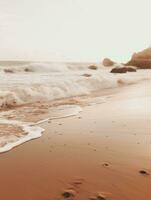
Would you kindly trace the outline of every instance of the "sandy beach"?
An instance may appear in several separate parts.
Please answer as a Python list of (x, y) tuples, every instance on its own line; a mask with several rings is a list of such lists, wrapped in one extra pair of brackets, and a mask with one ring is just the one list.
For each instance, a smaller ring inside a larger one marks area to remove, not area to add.
[[(61, 200), (65, 199), (62, 195), (64, 191), (73, 190), (73, 197), (67, 199), (83, 200), (84, 199), (97, 199), (98, 192), (105, 196), (105, 199), (128, 200), (149, 200), (151, 196), (150, 190), (151, 178), (149, 174), (151, 173), (150, 162), (151, 157), (150, 154), (151, 147), (150, 128), (151, 111), (150, 102), (151, 98), (150, 87), (150, 82), (146, 81), (141, 83), (120, 88), (116, 92), (109, 96), (106, 102), (83, 107), (83, 111), (75, 116), (48, 121), (41, 124), (45, 131), (42, 137), (36, 140), (32, 140), (19, 146), (8, 152), (0, 155), (0, 168), (1, 186), (0, 199), (11, 200), (19, 199), (26, 200)], [(141, 174), (139, 170), (144, 170), (147, 174)]]
[(151, 28), (150, 24), (151, 14), (151, 1), (147, 0), (134, 1), (108, 0), (0, 0), (0, 200), (151, 200), (151, 84)]

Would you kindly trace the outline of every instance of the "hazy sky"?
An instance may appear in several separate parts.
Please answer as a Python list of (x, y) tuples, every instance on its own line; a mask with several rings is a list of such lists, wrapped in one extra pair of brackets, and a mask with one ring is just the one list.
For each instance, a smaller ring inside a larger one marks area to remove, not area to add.
[(120, 61), (126, 61), (134, 51), (138, 51), (151, 45), (151, 26), (150, 22), (151, 18), (151, 0), (0, 0), (0, 59), (47, 60), (51, 60), (86, 61), (98, 61), (105, 57), (110, 57), (115, 60)]

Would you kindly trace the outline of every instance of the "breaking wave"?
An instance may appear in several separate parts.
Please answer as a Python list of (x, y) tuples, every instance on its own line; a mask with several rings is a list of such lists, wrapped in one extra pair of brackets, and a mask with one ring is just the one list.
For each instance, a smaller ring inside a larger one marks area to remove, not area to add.
[[(88, 69), (89, 63), (27, 63), (23, 63), (15, 62), (13, 63), (6, 63), (4, 64), (0, 63), (0, 110), (7, 109), (20, 105), (23, 105), (29, 103), (38, 102), (51, 101), (59, 99), (91, 94), (94, 92), (98, 92), (110, 88), (115, 88), (120, 86), (129, 84), (136, 83), (141, 80), (146, 80), (151, 78), (151, 70), (143, 71), (139, 70), (137, 73), (117, 74), (113, 74), (109, 73), (110, 69), (106, 68), (101, 65), (97, 65), (97, 70)], [(16, 146), (24, 142), (34, 138), (40, 137), (43, 131), (36, 123), (31, 126), (27, 123), (18, 121), (8, 120), (1, 117), (0, 124), (8, 125), (12, 125), (20, 128), (27, 133), (17, 137), (13, 135), (9, 137), (7, 136), (5, 137), (2, 130), (2, 135), (0, 135), (0, 152), (7, 151)], [(53, 117), (55, 118), (73, 115), (74, 114), (80, 112), (80, 107), (69, 107), (67, 106), (56, 110), (51, 111)], [(5, 131), (7, 132), (7, 126)], [(13, 130), (9, 126), (10, 130)]]
[(88, 95), (96, 91), (100, 91), (107, 88), (113, 88), (117, 87), (121, 84), (127, 84), (134, 83), (142, 79), (146, 79), (151, 77), (151, 73), (147, 73), (143, 75), (138, 73), (129, 73), (128, 76), (125, 74), (116, 75), (109, 73), (109, 70), (101, 66), (98, 66), (98, 70), (92, 70), (88, 69), (88, 64), (84, 64), (53, 63), (27, 63), (29, 64), (15, 65), (10, 67), (6, 66), (0, 66), (0, 107), (1, 109), (23, 104), (30, 103), (38, 101), (48, 101), (64, 98), (82, 95)]

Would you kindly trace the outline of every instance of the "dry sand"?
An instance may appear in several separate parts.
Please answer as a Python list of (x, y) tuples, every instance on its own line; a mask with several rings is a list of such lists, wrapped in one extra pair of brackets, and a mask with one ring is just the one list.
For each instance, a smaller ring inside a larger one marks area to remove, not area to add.
[[(150, 107), (151, 97), (150, 82), (144, 83), (123, 88), (119, 92), (112, 96), (104, 103), (91, 106), (84, 107), (83, 112), (76, 116), (43, 123), (42, 126), (46, 130), (43, 136), (37, 140), (33, 140), (18, 147), (9, 152), (0, 155), (0, 199), (5, 200), (63, 200), (62, 194), (64, 190), (70, 190), (74, 197), (66, 199), (83, 200), (95, 199), (95, 196), (99, 193), (103, 194), (108, 200), (151, 200), (151, 194), (150, 188), (151, 182), (151, 105)], [(150, 175), (138, 173), (143, 170), (150, 174)]]

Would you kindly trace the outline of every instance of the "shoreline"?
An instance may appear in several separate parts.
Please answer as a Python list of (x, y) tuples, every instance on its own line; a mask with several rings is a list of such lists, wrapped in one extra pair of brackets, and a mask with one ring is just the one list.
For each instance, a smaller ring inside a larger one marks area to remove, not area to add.
[[(53, 120), (50, 122), (44, 122), (41, 127), (46, 130), (42, 137), (36, 140), (32, 140), (6, 153), (0, 155), (0, 164), (1, 188), (0, 198), (5, 200), (14, 199), (20, 199), (25, 200), (29, 199), (36, 200), (47, 199), (56, 200), (63, 200), (62, 193), (65, 190), (71, 188), (76, 192), (75, 200), (89, 199), (99, 193), (105, 194), (106, 199), (127, 200), (147, 200), (151, 198), (150, 189), (151, 180), (150, 175), (143, 175), (138, 172), (145, 169), (151, 175), (150, 160), (150, 153), (151, 148), (150, 129), (151, 108), (148, 106), (151, 99), (149, 82), (140, 83), (141, 88), (137, 85), (129, 86), (119, 93), (115, 94), (107, 101), (101, 104), (96, 104), (92, 106), (83, 107), (83, 112), (71, 117)], [(79, 181), (78, 185), (74, 184)]]

